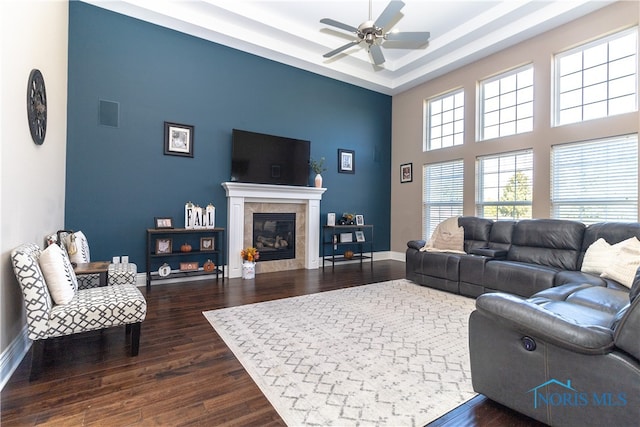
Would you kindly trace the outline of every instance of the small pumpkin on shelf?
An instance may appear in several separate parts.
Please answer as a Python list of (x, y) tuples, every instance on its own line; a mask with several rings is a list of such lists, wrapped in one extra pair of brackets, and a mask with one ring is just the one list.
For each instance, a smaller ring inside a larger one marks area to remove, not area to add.
[(212, 262), (211, 259), (209, 259), (204, 263), (203, 268), (205, 272), (213, 272), (215, 269), (216, 268), (215, 263)]
[(181, 252), (191, 252), (192, 250), (192, 246), (190, 244), (186, 243), (183, 243), (180, 248)]
[(351, 250), (346, 250), (344, 253), (344, 258), (349, 260), (353, 258), (354, 254), (355, 253)]

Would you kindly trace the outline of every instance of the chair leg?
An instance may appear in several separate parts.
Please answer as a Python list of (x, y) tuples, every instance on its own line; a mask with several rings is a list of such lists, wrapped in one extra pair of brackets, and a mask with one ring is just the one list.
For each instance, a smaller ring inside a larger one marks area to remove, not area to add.
[(38, 379), (42, 371), (42, 363), (44, 347), (45, 340), (35, 340), (32, 344), (32, 357), (31, 364), (29, 381), (34, 381)]
[(141, 326), (141, 322), (131, 324), (126, 326), (129, 327), (130, 325), (131, 335), (131, 356), (137, 356), (139, 352), (139, 346)]

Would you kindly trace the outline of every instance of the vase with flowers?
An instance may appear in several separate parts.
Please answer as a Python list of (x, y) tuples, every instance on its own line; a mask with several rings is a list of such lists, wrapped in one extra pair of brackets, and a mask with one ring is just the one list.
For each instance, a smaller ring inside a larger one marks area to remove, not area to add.
[(259, 258), (259, 253), (255, 247), (249, 247), (241, 250), (241, 256), (243, 260), (242, 271), (242, 279), (251, 279), (255, 278), (255, 266), (256, 262)]
[(324, 166), (325, 158), (321, 157), (319, 161), (316, 161), (310, 158), (310, 167), (316, 175), (314, 181), (315, 187), (320, 188), (322, 187), (322, 179), (321, 172), (328, 170)]

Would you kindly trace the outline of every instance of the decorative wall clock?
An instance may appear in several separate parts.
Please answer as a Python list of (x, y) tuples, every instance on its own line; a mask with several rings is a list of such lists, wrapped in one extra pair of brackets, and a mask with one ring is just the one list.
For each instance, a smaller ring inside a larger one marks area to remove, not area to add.
[(33, 69), (29, 76), (27, 92), (27, 110), (29, 126), (32, 138), (35, 144), (42, 145), (45, 139), (47, 123), (47, 102), (44, 79), (41, 72), (37, 69)]

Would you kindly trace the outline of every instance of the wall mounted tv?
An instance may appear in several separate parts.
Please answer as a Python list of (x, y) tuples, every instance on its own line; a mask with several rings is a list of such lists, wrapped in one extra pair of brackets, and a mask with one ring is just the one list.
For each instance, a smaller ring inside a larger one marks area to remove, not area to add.
[(289, 138), (233, 129), (232, 134), (232, 153), (231, 182), (308, 186), (309, 182), (310, 141)]

